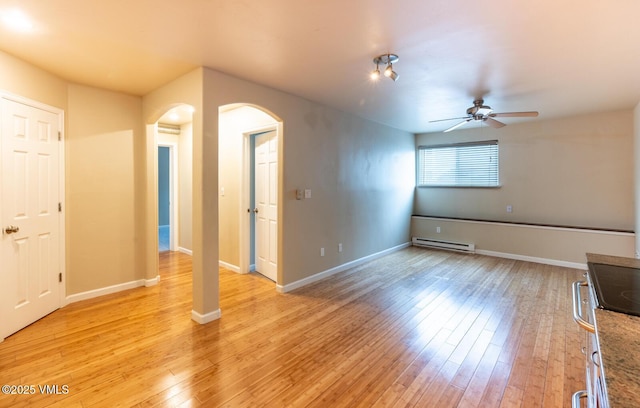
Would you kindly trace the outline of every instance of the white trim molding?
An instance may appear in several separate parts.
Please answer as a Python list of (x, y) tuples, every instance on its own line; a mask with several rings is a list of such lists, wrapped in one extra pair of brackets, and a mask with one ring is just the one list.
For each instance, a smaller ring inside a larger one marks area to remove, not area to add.
[(239, 273), (243, 273), (240, 271), (240, 267), (223, 261), (221, 260), (219, 260), (219, 266), (234, 272)]
[(476, 254), (495, 257), (509, 259), (518, 260), (536, 263), (569, 268), (584, 270), (588, 270), (587, 264), (578, 263), (544, 258), (513, 254), (499, 252), (486, 250), (476, 250)]
[(215, 320), (216, 320), (220, 319), (221, 315), (221, 311), (222, 310), (218, 309), (217, 310), (205, 314), (201, 314), (197, 312), (194, 310), (192, 310), (191, 315), (192, 320), (200, 324), (206, 324)]
[(143, 279), (140, 280), (132, 281), (120, 284), (113, 285), (106, 287), (83, 292), (70, 295), (66, 297), (67, 304), (89, 299), (101, 296), (139, 287), (145, 286), (146, 281)]
[(180, 247), (178, 249), (179, 252), (184, 253), (188, 255), (192, 256), (193, 254), (192, 250), (186, 248)]
[(158, 275), (154, 278), (145, 280), (144, 285), (145, 287), (149, 287), (154, 286), (158, 284), (160, 280), (160, 275)]
[(381, 251), (335, 267), (318, 273), (303, 279), (291, 283), (286, 285), (276, 285), (276, 290), (281, 293), (287, 293), (335, 274), (349, 269), (392, 253), (411, 246), (411, 242), (409, 242)]

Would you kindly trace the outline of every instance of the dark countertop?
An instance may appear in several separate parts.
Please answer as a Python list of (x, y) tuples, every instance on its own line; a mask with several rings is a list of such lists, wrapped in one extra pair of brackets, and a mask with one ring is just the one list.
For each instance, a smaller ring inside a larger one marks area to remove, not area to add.
[[(600, 357), (602, 364), (602, 371), (605, 382), (610, 408), (631, 407), (640, 406), (640, 317), (601, 309), (595, 309), (595, 324), (600, 352)], [(640, 260), (636, 259), (594, 254), (587, 254), (588, 262), (636, 268), (640, 268)]]
[(596, 263), (612, 265), (628, 267), (633, 268), (640, 268), (640, 259), (629, 258), (616, 256), (587, 253), (586, 255), (588, 263)]

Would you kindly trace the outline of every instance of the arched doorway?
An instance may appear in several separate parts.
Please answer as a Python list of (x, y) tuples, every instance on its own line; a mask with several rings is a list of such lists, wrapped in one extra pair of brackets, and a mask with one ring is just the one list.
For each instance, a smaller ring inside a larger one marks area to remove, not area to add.
[(159, 178), (159, 162), (158, 153), (161, 146), (170, 147), (172, 163), (169, 200), (173, 202), (169, 210), (169, 220), (171, 233), (169, 246), (176, 250), (187, 253), (192, 255), (192, 230), (191, 207), (192, 199), (191, 176), (192, 146), (193, 130), (192, 119), (194, 108), (187, 104), (172, 104), (159, 116), (157, 121), (146, 126), (147, 140), (147, 192), (146, 196), (147, 208), (146, 216), (147, 234), (145, 255), (147, 264), (145, 278), (145, 286), (153, 286), (159, 282), (159, 265), (158, 261), (161, 219), (160, 215)]
[(282, 284), (282, 267), (278, 261), (281, 257), (282, 203), (282, 122), (275, 116), (261, 107), (245, 104), (225, 105), (219, 109), (219, 251), (220, 265), (239, 273), (259, 272), (277, 284)]
[(193, 106), (182, 104), (172, 108), (159, 118), (156, 124), (157, 188), (158, 226), (158, 250), (179, 251), (192, 254), (192, 221), (191, 217), (192, 179), (192, 172)]
[[(268, 118), (268, 123), (276, 125), (278, 136), (277, 149), (281, 158), (283, 148), (282, 121), (265, 109), (248, 104), (232, 104), (218, 107), (218, 117), (212, 118), (212, 112), (205, 114), (203, 109), (197, 109), (193, 114), (193, 145), (186, 150), (192, 153), (193, 184), (191, 208), (193, 219), (190, 223), (192, 228), (193, 252), (193, 307), (191, 316), (194, 321), (203, 324), (220, 318), (219, 299), (217, 292), (219, 287), (219, 274), (213, 271), (211, 261), (218, 262), (219, 236), (212, 238), (211, 219), (204, 219), (203, 214), (207, 212), (220, 215), (219, 206), (226, 203), (217, 191), (219, 180), (213, 181), (207, 176), (213, 174), (205, 159), (205, 151), (220, 151), (219, 145), (221, 141), (219, 124), (222, 114), (240, 107), (251, 108), (253, 113), (260, 112)], [(147, 233), (144, 261), (147, 281), (151, 285), (157, 282), (158, 260), (158, 249), (156, 236), (157, 228), (157, 176), (156, 172), (157, 160), (156, 148), (157, 144), (157, 120), (171, 108), (181, 104), (166, 102), (150, 104), (149, 112), (150, 120), (146, 126), (147, 139), (145, 146), (146, 155), (145, 172), (147, 176), (145, 225)], [(236, 221), (234, 245), (239, 254), (240, 250), (240, 202), (238, 198), (234, 217)], [(277, 258), (282, 260), (282, 221), (277, 226)], [(277, 171), (278, 189), (277, 194), (279, 202), (283, 200), (282, 182), (283, 177), (282, 164)], [(237, 162), (238, 177), (242, 178), (242, 147), (233, 156)], [(253, 131), (255, 127), (243, 127), (234, 139), (242, 146), (244, 139), (244, 131)], [(214, 147), (211, 139), (204, 138), (203, 134), (208, 130), (209, 134), (214, 133), (213, 122), (218, 128)], [(283, 268), (278, 264), (276, 283), (283, 283)], [(227, 172), (216, 162), (216, 178), (220, 172)], [(217, 241), (215, 250), (202, 244), (213, 242)], [(278, 221), (282, 220), (282, 205), (278, 209)], [(239, 255), (234, 260), (239, 273)], [(224, 229), (219, 225), (215, 225), (216, 233)], [(242, 183), (238, 182), (232, 185), (239, 189)], [(205, 198), (211, 206), (204, 208)], [(214, 204), (210, 199), (217, 197)], [(206, 189), (207, 184), (213, 188)], [(225, 196), (231, 193), (227, 190)]]

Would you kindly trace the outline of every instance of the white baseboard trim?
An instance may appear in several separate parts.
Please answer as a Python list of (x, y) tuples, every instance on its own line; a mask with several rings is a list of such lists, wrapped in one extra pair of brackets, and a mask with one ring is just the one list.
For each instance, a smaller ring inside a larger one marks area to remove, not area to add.
[(218, 309), (217, 310), (204, 314), (204, 315), (199, 313), (194, 310), (192, 310), (191, 315), (191, 319), (200, 324), (206, 324), (210, 322), (221, 318), (221, 311), (222, 310)]
[(158, 284), (160, 280), (160, 275), (157, 275), (157, 276), (151, 279), (147, 279), (144, 281), (144, 285), (145, 287), (149, 287), (154, 286)]
[(223, 267), (237, 273), (240, 273), (240, 267), (223, 261), (221, 260), (219, 260), (219, 266)]
[(302, 287), (343, 271), (373, 260), (405, 248), (411, 246), (411, 242), (409, 242), (381, 251), (335, 267), (294, 282), (283, 286), (281, 285), (276, 285), (276, 290), (281, 293), (286, 293)]
[(482, 250), (476, 249), (476, 254), (484, 255), (502, 258), (531, 262), (550, 265), (570, 268), (584, 270), (588, 270), (587, 264), (550, 259), (537, 257), (506, 253), (499, 252), (486, 250)]
[(181, 247), (180, 248), (179, 246), (178, 251), (186, 254), (191, 256), (193, 255), (192, 250)]
[(89, 299), (126, 290), (135, 288), (145, 286), (146, 281), (143, 279), (139, 280), (133, 281), (101, 288), (79, 293), (70, 295), (66, 297), (67, 304)]

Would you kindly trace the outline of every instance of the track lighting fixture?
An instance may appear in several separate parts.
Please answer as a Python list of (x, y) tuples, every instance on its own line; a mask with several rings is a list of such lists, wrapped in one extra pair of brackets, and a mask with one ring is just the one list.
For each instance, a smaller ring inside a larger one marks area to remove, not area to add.
[(395, 81), (399, 78), (399, 74), (396, 73), (393, 69), (393, 63), (396, 63), (399, 59), (397, 55), (393, 54), (383, 54), (374, 58), (373, 61), (376, 65), (375, 69), (370, 76), (372, 80), (377, 80), (380, 76), (380, 72), (379, 68), (380, 64), (386, 64), (386, 67), (383, 72), (383, 75)]

